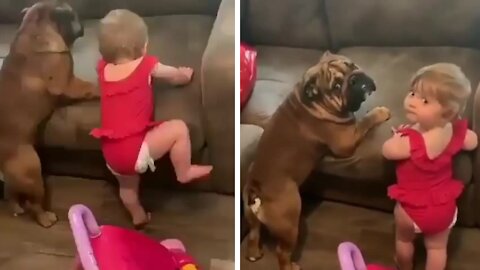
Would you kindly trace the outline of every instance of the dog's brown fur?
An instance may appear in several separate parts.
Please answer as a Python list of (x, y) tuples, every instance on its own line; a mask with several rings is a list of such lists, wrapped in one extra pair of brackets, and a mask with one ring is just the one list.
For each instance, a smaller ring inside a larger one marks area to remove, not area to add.
[(94, 98), (98, 96), (98, 89), (93, 84), (80, 80), (73, 75), (73, 61), (70, 51), (70, 47), (77, 37), (83, 36), (83, 28), (71, 7), (65, 4), (52, 1), (42, 1), (25, 10), (24, 18), (11, 45), (9, 54), (4, 60), (0, 73), (0, 171), (4, 174), (7, 199), (14, 215), (23, 214), (25, 206), (29, 206), (37, 221), (41, 226), (48, 227), (53, 225), (57, 220), (56, 214), (46, 211), (45, 189), (42, 176), (40, 160), (34, 146), (36, 141), (38, 125), (50, 116), (60, 100), (75, 100), (87, 98)]
[(250, 228), (247, 238), (247, 259), (254, 261), (260, 259), (263, 255), (260, 243), (260, 228), (262, 223), (278, 241), (276, 250), (280, 270), (299, 269), (298, 265), (292, 262), (291, 255), (296, 246), (301, 208), (301, 198), (299, 192), (299, 187), (312, 171), (319, 160), (328, 153), (341, 157), (346, 157), (352, 155), (357, 145), (371, 128), (389, 119), (389, 111), (383, 107), (374, 108), (363, 119), (356, 121), (352, 113), (359, 108), (361, 100), (353, 110), (347, 110), (349, 99), (349, 79), (352, 74), (361, 74), (366, 76), (352, 61), (345, 57), (327, 52), (323, 55), (318, 63), (306, 71), (302, 80), (275, 113), (266, 127), (258, 146), (256, 157), (250, 168), (243, 194), (245, 216)]

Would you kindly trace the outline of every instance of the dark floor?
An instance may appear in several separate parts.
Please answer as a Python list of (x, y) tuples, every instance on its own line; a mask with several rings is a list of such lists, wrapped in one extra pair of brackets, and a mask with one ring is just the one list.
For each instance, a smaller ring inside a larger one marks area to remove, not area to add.
[[(305, 240), (299, 261), (303, 270), (340, 270), (337, 257), (337, 246), (344, 241), (351, 241), (358, 245), (361, 250), (366, 261), (371, 263), (375, 262), (393, 266), (394, 241), (393, 230), (393, 215), (372, 210), (330, 202), (323, 202), (312, 211), (306, 219), (306, 224), (303, 235)], [(452, 234), (449, 245), (449, 260), (447, 269), (456, 270), (472, 270), (479, 269), (480, 261), (480, 229), (474, 229), (456, 228)], [(263, 258), (259, 261), (252, 263), (244, 259), (246, 240), (242, 242), (241, 256), (241, 270), (265, 270), (276, 269), (276, 258), (273, 253), (274, 248), (268, 247)], [(421, 249), (421, 245), (417, 245), (419, 250), (416, 269), (424, 269), (424, 253)]]
[[(88, 180), (65, 177), (49, 177), (48, 182), (53, 188), (52, 200), (54, 208), (61, 221), (48, 230), (37, 226), (27, 215), (17, 218), (12, 217), (7, 210), (4, 202), (0, 202), (0, 270), (36, 270), (71, 269), (75, 249), (67, 218), (67, 213), (70, 206), (77, 203), (85, 204), (93, 211), (99, 223), (125, 226), (129, 226), (129, 221), (115, 195), (115, 190), (103, 181), (97, 180)], [(145, 194), (146, 202), (153, 212), (152, 221), (147, 231), (149, 235), (159, 239), (168, 238), (178, 238), (184, 242), (190, 254), (196, 258), (203, 269), (231, 269), (231, 262), (234, 258), (234, 202), (233, 197), (206, 193), (189, 193), (152, 191)]]

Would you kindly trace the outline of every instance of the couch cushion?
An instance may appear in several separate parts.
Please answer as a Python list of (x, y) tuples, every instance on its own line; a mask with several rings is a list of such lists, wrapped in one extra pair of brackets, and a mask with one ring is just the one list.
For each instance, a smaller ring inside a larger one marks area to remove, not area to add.
[[(82, 19), (97, 19), (103, 17), (112, 9), (125, 8), (129, 9), (143, 16), (153, 16), (177, 14), (201, 14), (215, 16), (221, 0), (205, 0), (201, 1), (193, 0), (159, 0), (155, 1), (145, 0), (92, 0), (69, 0), (68, 2), (77, 12)], [(16, 23), (21, 21), (21, 10), (34, 4), (38, 0), (0, 0), (0, 23)]]
[[(195, 15), (175, 15), (173, 16), (162, 16), (146, 18), (146, 22), (149, 26), (150, 37), (149, 52), (158, 56), (160, 60), (166, 64), (177, 66), (181, 65), (190, 66), (199, 74), (201, 59), (213, 22), (213, 18), (209, 16)], [(98, 142), (88, 135), (89, 131), (100, 124), (100, 114), (98, 101), (90, 101), (67, 106), (56, 110), (46, 125), (42, 142), (48, 146), (56, 146), (74, 149), (98, 149)], [(166, 119), (179, 118), (184, 120), (191, 127), (192, 147), (196, 151), (204, 145), (205, 140), (202, 128), (200, 77), (195, 75), (193, 82), (185, 87), (175, 88), (156, 81), (155, 85), (156, 107), (155, 114), (156, 119)], [(75, 74), (81, 78), (96, 83), (96, 76), (95, 65), (99, 57), (95, 32), (97, 21), (86, 21), (85, 26), (85, 37), (78, 40), (73, 49), (73, 55), (75, 63)]]
[(257, 79), (253, 93), (250, 99), (241, 114), (241, 122), (247, 124), (251, 124), (263, 126), (268, 120), (285, 98), (293, 89), (294, 84), (298, 81), (305, 70), (317, 62), (321, 56), (322, 52), (318, 50), (289, 48), (285, 47), (257, 46), (256, 48), (258, 52), (257, 61)]
[[(441, 61), (458, 64), (464, 71), (472, 83), (472, 91), (476, 90), (480, 77), (478, 70), (480, 63), (480, 51), (470, 49), (447, 47), (378, 48), (368, 47), (342, 49), (339, 53), (347, 56), (357, 63), (376, 80), (378, 90), (364, 103), (356, 116), (361, 118), (366, 111), (381, 105), (390, 108), (393, 114), (389, 121), (368, 133), (365, 139), (351, 158), (339, 159), (327, 157), (320, 163), (318, 168), (323, 172), (330, 174), (356, 179), (367, 179), (384, 182), (386, 177), (394, 177), (392, 170), (388, 170), (389, 166), (378, 166), (385, 162), (381, 154), (381, 147), (383, 142), (391, 136), (390, 128), (406, 122), (403, 110), (403, 99), (407, 93), (410, 78), (416, 70), (425, 65)], [(471, 177), (471, 166), (468, 155), (461, 155), (456, 162), (456, 170), (461, 180), (469, 181)], [(473, 97), (467, 107), (465, 116), (471, 118)]]
[(480, 43), (480, 31), (478, 26), (480, 21), (480, 2), (476, 0), (463, 0), (459, 1), (441, 0), (430, 0), (374, 1), (340, 0), (325, 0), (332, 42), (333, 46), (337, 48), (352, 46), (467, 46), (478, 47)]
[(242, 124), (240, 127), (240, 173), (241, 183), (240, 187), (243, 189), (249, 168), (255, 157), (257, 146), (262, 134), (263, 134), (263, 129), (255, 125)]
[(261, 1), (253, 0), (245, 0), (241, 2), (244, 17), (241, 22), (246, 24), (243, 28), (242, 38), (256, 45), (265, 45), (310, 48), (325, 48), (329, 46), (329, 40), (323, 0), (303, 0), (299, 2), (298, 0), (283, 0), (280, 5), (277, 0), (265, 0)]
[[(69, 0), (68, 2), (72, 7), (79, 15), (82, 19), (93, 18), (100, 18), (104, 16), (109, 10), (116, 8), (126, 8), (127, 6), (125, 1), (104, 0), (100, 1), (94, 0)], [(21, 12), (24, 8), (32, 5), (39, 0), (0, 0), (0, 23), (19, 23), (22, 17)]]
[[(125, 0), (127, 8), (143, 16), (156, 16), (160, 15), (181, 14), (202, 14), (216, 16), (221, 0), (204, 0), (200, 1), (196, 0), (158, 0), (154, 1), (148, 0)], [(106, 2), (112, 2), (116, 3), (118, 0), (110, 0)]]

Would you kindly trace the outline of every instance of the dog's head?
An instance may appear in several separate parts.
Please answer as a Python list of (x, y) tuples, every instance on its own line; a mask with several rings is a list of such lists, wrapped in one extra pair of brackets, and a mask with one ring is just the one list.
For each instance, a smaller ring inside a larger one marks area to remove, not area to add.
[(20, 28), (23, 29), (33, 27), (37, 29), (43, 29), (47, 27), (58, 33), (67, 47), (70, 47), (76, 39), (84, 35), (84, 28), (79, 19), (78, 15), (68, 3), (60, 0), (43, 0), (36, 3), (32, 6), (22, 10), (23, 18)]
[(374, 81), (366, 74), (351, 60), (344, 56), (331, 53), (327, 50), (321, 57), (318, 63), (310, 68), (304, 73), (303, 78), (300, 84), (300, 96), (302, 103), (310, 109), (315, 110), (320, 108), (325, 111), (335, 116), (341, 117), (351, 113), (357, 111), (366, 99), (376, 88)]

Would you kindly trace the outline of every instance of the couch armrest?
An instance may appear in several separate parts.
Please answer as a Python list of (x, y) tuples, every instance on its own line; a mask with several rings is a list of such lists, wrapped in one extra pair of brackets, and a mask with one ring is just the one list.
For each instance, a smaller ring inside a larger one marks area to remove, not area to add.
[[(480, 205), (480, 147), (477, 147), (473, 154), (473, 164), (472, 169), (473, 177), (472, 182), (473, 180), (474, 199), (472, 203), (476, 206)], [(476, 134), (480, 136), (480, 84), (479, 84), (475, 93), (474, 98), (472, 118), (472, 127)], [(475, 207), (476, 211), (475, 216), (475, 222), (477, 226), (480, 226), (480, 207)]]
[(206, 140), (209, 153), (209, 159), (214, 167), (211, 180), (215, 190), (219, 192), (233, 194), (234, 192), (234, 167), (235, 149), (234, 145), (235, 131), (235, 23), (235, 0), (222, 0), (202, 60), (201, 75), (202, 104), (204, 115), (204, 123)]

